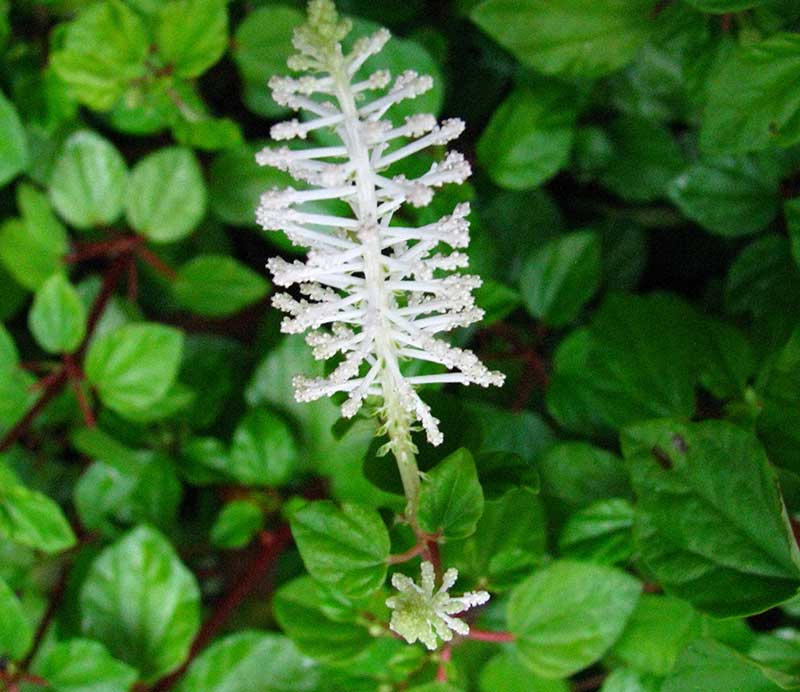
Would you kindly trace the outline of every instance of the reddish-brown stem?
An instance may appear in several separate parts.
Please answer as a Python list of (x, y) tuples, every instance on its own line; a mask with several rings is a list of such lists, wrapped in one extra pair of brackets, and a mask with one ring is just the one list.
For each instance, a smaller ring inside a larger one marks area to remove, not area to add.
[(490, 631), (478, 629), (471, 627), (469, 633), (466, 637), (473, 640), (488, 642), (510, 642), (515, 640), (514, 636), (511, 632), (499, 631)]
[(66, 373), (63, 369), (58, 371), (57, 377), (53, 378), (44, 390), (39, 398), (33, 405), (13, 427), (5, 434), (0, 442), (0, 454), (8, 451), (22, 436), (28, 429), (32, 423), (50, 402), (58, 395), (66, 382)]
[(84, 378), (83, 372), (71, 354), (64, 354), (64, 366), (70, 383), (76, 396), (84, 421), (87, 427), (96, 427), (96, 421), (94, 413), (81, 384)]
[(64, 257), (64, 261), (68, 263), (74, 263), (105, 256), (115, 256), (129, 253), (144, 242), (143, 238), (135, 236), (122, 236), (107, 240), (75, 244), (73, 251)]
[(439, 656), (439, 664), (436, 676), (436, 681), (445, 683), (448, 681), (447, 666), (452, 656), (452, 648), (450, 644), (446, 644), (442, 649)]
[(174, 269), (167, 264), (157, 255), (148, 248), (142, 245), (137, 248), (137, 253), (140, 258), (168, 279), (168, 280), (173, 281), (177, 278), (177, 274)]
[(129, 263), (128, 268), (127, 295), (129, 302), (134, 303), (137, 301), (138, 295), (138, 269), (136, 263), (132, 261)]
[(423, 553), (427, 550), (427, 546), (424, 542), (420, 542), (408, 550), (402, 553), (391, 555), (387, 558), (387, 564), (391, 565), (404, 563)]
[(438, 542), (436, 538), (427, 539), (423, 555), (425, 559), (432, 563), (436, 575), (441, 579), (442, 573), (442, 566)]
[(599, 689), (602, 685), (606, 677), (606, 673), (601, 673), (584, 679), (574, 682), (572, 688), (574, 692), (588, 692)]
[(196, 636), (186, 660), (179, 669), (158, 681), (153, 685), (150, 692), (165, 692), (171, 689), (182, 677), (194, 659), (224, 626), (231, 615), (264, 578), (272, 567), (279, 556), (291, 541), (291, 534), (288, 525), (283, 525), (273, 531), (263, 531), (260, 535), (259, 551), (231, 590), (217, 605)]

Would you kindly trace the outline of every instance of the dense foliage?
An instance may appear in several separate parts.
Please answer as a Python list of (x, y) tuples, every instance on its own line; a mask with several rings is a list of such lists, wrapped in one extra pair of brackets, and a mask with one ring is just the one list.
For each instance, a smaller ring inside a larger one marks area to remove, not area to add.
[[(274, 692), (569, 692), (751, 692), (800, 688), (800, 561), (794, 533), (800, 513), (800, 5), (794, 0), (340, 0), (359, 37), (387, 25), (396, 36), (366, 67), (431, 74), (435, 88), (393, 113), (398, 119), (419, 111), (464, 118), (468, 128), (459, 145), (475, 170), (470, 183), (443, 188), (430, 206), (402, 212), (411, 225), (428, 223), (471, 201), (470, 268), (485, 279), (477, 294), (485, 319), (451, 337), (507, 376), (503, 388), (427, 385), (423, 392), (445, 435), (439, 448), (415, 433), (423, 475), (416, 535), (404, 521), (401, 479), (369, 415), (341, 421), (337, 399), (297, 403), (290, 383), (295, 374), (323, 373), (300, 335), (282, 336), (265, 263), (270, 256), (299, 257), (287, 239), (255, 228), (259, 195), (291, 178), (254, 160), (275, 122), (291, 115), (265, 88), (270, 75), (286, 74), (293, 30), (305, 20), (301, 0), (0, 0), (0, 688), (12, 692)], [(463, 614), (472, 630), (433, 650), (403, 641), (389, 630), (390, 573), (419, 580), (421, 559), (459, 572), (455, 591), (486, 590), (492, 600)]]

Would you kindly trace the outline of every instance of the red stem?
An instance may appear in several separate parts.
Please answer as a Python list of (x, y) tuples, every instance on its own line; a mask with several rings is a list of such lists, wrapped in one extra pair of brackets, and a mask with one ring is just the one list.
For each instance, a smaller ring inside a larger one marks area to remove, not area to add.
[(168, 279), (168, 280), (173, 281), (177, 278), (177, 274), (175, 270), (167, 264), (159, 257), (148, 248), (144, 246), (139, 246), (136, 251), (140, 258)]
[(64, 354), (64, 366), (71, 385), (75, 394), (85, 423), (87, 427), (96, 427), (96, 421), (93, 410), (87, 399), (81, 383), (84, 378), (83, 372), (76, 362), (71, 354)]
[(442, 648), (439, 658), (440, 662), (437, 670), (436, 681), (445, 683), (448, 682), (447, 665), (451, 659), (452, 655), (452, 648), (450, 644), (448, 644)]
[(510, 642), (515, 640), (515, 636), (510, 632), (501, 632), (482, 630), (471, 627), (467, 638), (474, 640), (488, 642)]
[(427, 545), (422, 541), (408, 550), (402, 553), (388, 556), (387, 563), (391, 565), (404, 563), (410, 560), (428, 550)]
[(201, 628), (193, 643), (187, 658), (180, 668), (155, 683), (150, 692), (165, 692), (171, 689), (182, 677), (194, 659), (224, 626), (231, 615), (263, 579), (272, 567), (279, 556), (291, 541), (291, 533), (288, 526), (284, 524), (273, 532), (263, 531), (260, 535), (260, 550), (231, 590), (217, 605), (209, 618)]

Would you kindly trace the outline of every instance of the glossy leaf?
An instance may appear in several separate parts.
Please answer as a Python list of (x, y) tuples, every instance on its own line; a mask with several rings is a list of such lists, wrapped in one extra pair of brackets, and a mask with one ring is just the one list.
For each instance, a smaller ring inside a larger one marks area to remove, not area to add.
[(51, 353), (70, 353), (80, 345), (85, 335), (87, 312), (76, 290), (63, 274), (55, 274), (47, 280), (37, 292), (29, 316), (29, 326), (40, 347)]

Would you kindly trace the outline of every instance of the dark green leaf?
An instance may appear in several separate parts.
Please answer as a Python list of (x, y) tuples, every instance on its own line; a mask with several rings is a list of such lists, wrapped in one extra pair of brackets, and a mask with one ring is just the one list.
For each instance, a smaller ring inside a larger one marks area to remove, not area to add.
[(643, 558), (665, 590), (692, 603), (696, 607), (719, 617), (752, 614), (782, 602), (794, 594), (800, 584), (800, 558), (780, 495), (775, 474), (759, 442), (746, 431), (722, 420), (691, 424), (667, 421), (647, 422), (623, 431), (622, 442), (637, 497), (637, 541)]
[(534, 676), (530, 670), (522, 661), (519, 655), (514, 652), (505, 652), (495, 656), (482, 668), (480, 676), (480, 692), (497, 692), (501, 690), (505, 692), (570, 692), (569, 682), (562, 680), (551, 680)]
[(653, 4), (648, 0), (596, 0), (589, 5), (579, 0), (485, 0), (471, 11), (473, 21), (526, 65), (547, 74), (562, 74), (567, 76), (593, 78), (612, 72), (628, 63), (647, 39), (651, 26), (649, 15)]
[(181, 267), (173, 286), (176, 298), (183, 307), (202, 315), (212, 317), (219, 317), (234, 314), (263, 298), (269, 289), (269, 284), (266, 279), (232, 257), (217, 255), (199, 255)]
[(670, 199), (679, 207), (684, 214), (711, 232), (727, 236), (747, 235), (760, 231), (772, 221), (778, 213), (780, 201), (780, 171), (773, 160), (745, 156), (707, 158), (690, 166), (671, 183), (669, 190)]
[(593, 232), (576, 232), (561, 236), (548, 242), (527, 259), (520, 281), (520, 288), (527, 307), (531, 314), (550, 326), (562, 326), (571, 322), (578, 316), (580, 310), (598, 288), (601, 274), (601, 251), (599, 238)]
[(298, 467), (298, 447), (293, 433), (284, 417), (265, 409), (259, 408), (250, 411), (240, 423), (234, 433), (231, 450), (230, 463), (227, 473), (245, 485), (257, 485), (280, 486), (290, 481)]
[(230, 549), (241, 548), (247, 545), (262, 527), (264, 522), (264, 511), (256, 504), (248, 500), (234, 500), (226, 505), (217, 518), (211, 530), (211, 541), (217, 547)]
[(514, 190), (521, 190), (535, 187), (546, 181), (567, 164), (574, 134), (574, 123), (577, 116), (578, 99), (573, 87), (542, 79), (515, 90), (499, 107), (479, 140), (477, 152), (480, 161), (494, 182), (502, 187)]
[(627, 560), (633, 553), (633, 544), (632, 531), (634, 516), (634, 510), (631, 503), (621, 497), (598, 501), (571, 516), (566, 523), (559, 537), (559, 551), (563, 556), (605, 564), (614, 564)]
[(418, 520), (422, 530), (432, 534), (440, 534), (445, 540), (466, 538), (474, 532), (483, 511), (483, 494), (478, 478), (474, 460), (469, 452), (462, 448), (450, 455), (430, 471), (422, 484), (419, 496)]

